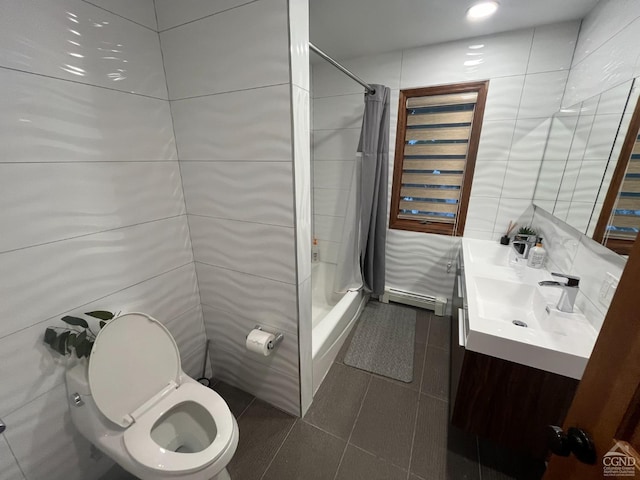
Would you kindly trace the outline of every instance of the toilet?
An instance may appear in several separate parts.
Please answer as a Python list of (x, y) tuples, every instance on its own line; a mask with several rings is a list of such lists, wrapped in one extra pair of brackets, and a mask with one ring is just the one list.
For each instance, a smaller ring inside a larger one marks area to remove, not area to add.
[(239, 437), (237, 422), (223, 399), (215, 392), (189, 377), (182, 370), (177, 345), (169, 332), (159, 321), (144, 313), (129, 313), (117, 317), (107, 323), (96, 336), (88, 364), (80, 363), (66, 371), (66, 382), (72, 422), (83, 436), (127, 471), (143, 480), (181, 479), (188, 480), (231, 480), (226, 467), (236, 451)]

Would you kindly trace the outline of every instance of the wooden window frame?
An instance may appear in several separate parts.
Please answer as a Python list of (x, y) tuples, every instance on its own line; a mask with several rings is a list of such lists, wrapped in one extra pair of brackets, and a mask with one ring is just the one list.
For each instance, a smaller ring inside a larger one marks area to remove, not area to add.
[[(482, 81), (400, 90), (396, 142), (390, 213), (389, 228), (394, 229), (445, 235), (462, 236), (464, 231), (480, 136), (484, 113), (489, 81)], [(471, 133), (468, 145), (464, 175), (461, 191), (457, 220), (454, 224), (434, 221), (426, 224), (416, 220), (398, 218), (404, 158), (404, 150), (406, 142), (407, 109), (406, 104), (408, 98), (426, 96), (461, 93), (477, 92), (477, 98), (471, 128)]]
[(625, 178), (626, 172), (637, 137), (640, 132), (640, 101), (636, 106), (630, 122), (612, 179), (597, 223), (593, 235), (593, 239), (598, 242), (617, 253), (623, 255), (629, 255), (635, 241), (622, 239), (606, 238), (606, 228), (611, 218), (617, 199), (620, 189)]

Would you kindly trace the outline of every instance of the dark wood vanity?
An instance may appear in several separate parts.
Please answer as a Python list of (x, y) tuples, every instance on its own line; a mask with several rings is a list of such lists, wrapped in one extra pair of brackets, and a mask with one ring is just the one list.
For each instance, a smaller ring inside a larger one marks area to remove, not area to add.
[(465, 301), (464, 266), (459, 262), (457, 281), (454, 288), (451, 345), (450, 412), (451, 423), (455, 426), (496, 442), (509, 448), (527, 453), (538, 459), (547, 456), (546, 425), (562, 425), (578, 385), (578, 380), (465, 349), (460, 343), (459, 319), (465, 314), (466, 305)]

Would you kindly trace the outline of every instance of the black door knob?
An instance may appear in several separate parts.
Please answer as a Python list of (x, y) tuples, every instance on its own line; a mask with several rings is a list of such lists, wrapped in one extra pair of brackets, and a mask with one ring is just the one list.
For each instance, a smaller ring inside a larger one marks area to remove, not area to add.
[(582, 429), (571, 427), (566, 434), (561, 427), (551, 425), (547, 427), (547, 434), (548, 446), (552, 453), (561, 456), (568, 456), (572, 452), (580, 462), (588, 464), (595, 464), (596, 460), (596, 453), (594, 444), (587, 432)]

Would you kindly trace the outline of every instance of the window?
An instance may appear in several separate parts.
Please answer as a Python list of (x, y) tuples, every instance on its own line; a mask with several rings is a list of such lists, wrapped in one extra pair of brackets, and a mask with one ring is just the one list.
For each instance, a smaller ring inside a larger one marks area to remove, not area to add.
[(640, 127), (640, 101), (636, 106), (623, 145), (599, 219), (594, 232), (594, 239), (619, 254), (628, 255), (640, 230), (640, 135), (638, 135)]
[(400, 91), (400, 101), (389, 228), (422, 232), (461, 236), (463, 232), (488, 86), (487, 81), (405, 90)]

